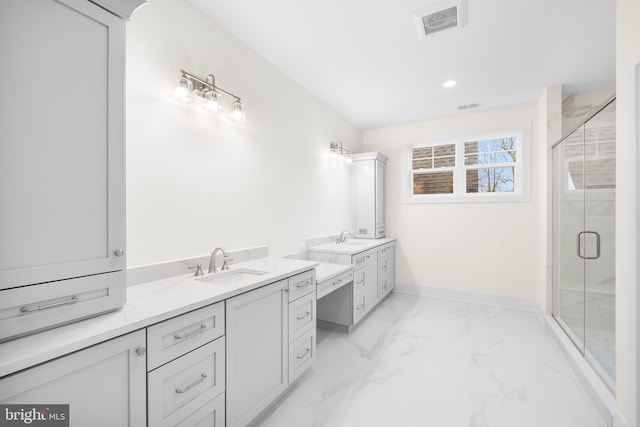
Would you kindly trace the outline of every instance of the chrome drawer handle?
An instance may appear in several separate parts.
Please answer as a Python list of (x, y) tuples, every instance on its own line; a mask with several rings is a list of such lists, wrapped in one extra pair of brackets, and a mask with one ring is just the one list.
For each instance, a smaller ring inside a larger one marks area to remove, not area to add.
[(25, 313), (30, 313), (44, 310), (61, 306), (66, 305), (76, 304), (79, 300), (79, 296), (74, 295), (70, 299), (62, 301), (46, 304), (41, 305), (31, 308), (27, 306), (20, 307), (20, 312)]
[(206, 373), (202, 373), (200, 378), (194, 382), (184, 388), (176, 388), (175, 393), (181, 394), (186, 392), (204, 381), (207, 377)]
[(311, 351), (311, 349), (310, 348), (306, 348), (304, 352), (301, 354), (297, 355), (297, 359), (302, 359), (308, 355)]
[(340, 279), (335, 281), (334, 280), (333, 285), (336, 285), (342, 282), (342, 279)]
[(311, 312), (308, 311), (304, 313), (305, 314), (299, 315), (297, 316), (297, 320), (301, 320), (311, 315)]
[(311, 280), (307, 280), (303, 283), (299, 283), (295, 286), (298, 288), (302, 288), (311, 285), (312, 281)]
[(357, 281), (356, 284), (358, 284), (358, 285), (363, 283), (364, 281), (364, 279), (361, 279)]
[(207, 325), (205, 324), (201, 324), (199, 328), (195, 330), (181, 335), (179, 334), (174, 335), (174, 338), (179, 340), (180, 339), (186, 339), (194, 336), (198, 334), (202, 333), (207, 329)]
[(357, 305), (356, 310), (360, 310), (364, 309), (364, 304), (362, 304), (358, 306)]

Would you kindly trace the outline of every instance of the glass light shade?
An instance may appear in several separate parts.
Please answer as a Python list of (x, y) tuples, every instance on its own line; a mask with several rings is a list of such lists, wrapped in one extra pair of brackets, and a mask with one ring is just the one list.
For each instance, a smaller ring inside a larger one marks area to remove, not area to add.
[(350, 154), (347, 154), (344, 159), (345, 163), (350, 164), (352, 163), (352, 159)]
[(338, 156), (338, 154), (336, 150), (335, 149), (331, 149), (330, 152), (329, 157), (332, 159), (336, 159)]
[(193, 86), (191, 81), (185, 77), (181, 76), (176, 83), (173, 91), (171, 95), (174, 99), (184, 102), (189, 103), (193, 101), (193, 96), (192, 94), (193, 90)]
[(208, 90), (210, 91), (205, 92), (204, 96), (205, 102), (203, 109), (208, 112), (215, 113), (221, 112), (222, 108), (219, 103), (218, 98), (218, 93), (212, 90)]
[(243, 105), (238, 101), (236, 101), (232, 103), (233, 110), (229, 116), (229, 119), (233, 120), (237, 122), (242, 122), (246, 121), (246, 117), (243, 111)]

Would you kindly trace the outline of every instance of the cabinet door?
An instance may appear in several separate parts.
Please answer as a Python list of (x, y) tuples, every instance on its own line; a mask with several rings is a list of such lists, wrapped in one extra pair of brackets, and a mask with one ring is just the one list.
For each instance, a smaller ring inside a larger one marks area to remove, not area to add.
[(375, 170), (374, 161), (355, 161), (352, 166), (353, 172), (354, 228), (355, 237), (371, 238), (375, 238), (376, 226), (374, 217), (376, 212), (375, 187)]
[(124, 248), (124, 21), (86, 0), (1, 0), (0, 5), (0, 49), (3, 65), (0, 70), (0, 162), (0, 289), (121, 270), (125, 269)]
[(141, 330), (94, 346), (4, 378), (0, 382), (0, 402), (7, 404), (69, 404), (70, 427), (101, 426), (126, 426), (137, 427), (146, 425), (146, 359), (143, 351), (136, 351), (145, 347), (145, 332)]
[(288, 294), (288, 281), (284, 280), (226, 300), (227, 380), (226, 388), (227, 402), (227, 425), (235, 427), (245, 426), (279, 396), (288, 387)]

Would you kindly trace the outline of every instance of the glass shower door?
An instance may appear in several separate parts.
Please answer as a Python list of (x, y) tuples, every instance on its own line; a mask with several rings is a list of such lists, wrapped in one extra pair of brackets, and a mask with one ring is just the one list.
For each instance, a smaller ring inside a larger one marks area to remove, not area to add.
[(585, 337), (585, 295), (584, 291), (585, 275), (584, 260), (577, 255), (577, 236), (585, 229), (584, 178), (584, 129), (581, 127), (568, 136), (563, 143), (553, 150), (553, 167), (554, 172), (553, 195), (553, 315), (583, 353)]
[(615, 389), (615, 100), (613, 100), (553, 148), (553, 315), (579, 349), (611, 389)]

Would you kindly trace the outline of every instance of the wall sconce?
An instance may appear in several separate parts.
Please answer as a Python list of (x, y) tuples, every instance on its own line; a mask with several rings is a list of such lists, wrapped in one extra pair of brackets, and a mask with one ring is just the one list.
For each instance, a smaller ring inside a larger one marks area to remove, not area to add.
[(342, 142), (338, 141), (337, 143), (330, 143), (330, 159), (337, 159), (344, 162), (349, 164), (352, 163), (352, 160), (350, 152), (348, 149), (344, 148)]
[(246, 117), (244, 113), (244, 106), (239, 97), (215, 85), (215, 79), (214, 75), (210, 74), (203, 80), (181, 69), (181, 77), (176, 81), (173, 92), (171, 94), (172, 98), (185, 103), (190, 103), (194, 101), (194, 95), (203, 99), (203, 110), (210, 113), (218, 113), (223, 111), (220, 101), (221, 95), (226, 95), (234, 99), (231, 105), (232, 111), (229, 115), (229, 119), (238, 122), (242, 122), (246, 121)]

